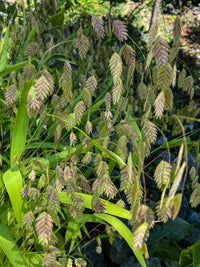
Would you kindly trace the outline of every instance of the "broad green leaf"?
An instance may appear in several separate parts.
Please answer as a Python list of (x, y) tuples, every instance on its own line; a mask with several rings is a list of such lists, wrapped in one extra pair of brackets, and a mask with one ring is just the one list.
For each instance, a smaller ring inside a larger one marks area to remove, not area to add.
[(14, 213), (18, 222), (20, 227), (22, 227), (22, 223), (23, 213), (22, 209), (24, 204), (24, 209), (26, 204), (25, 203), (22, 199), (20, 195), (20, 192), (22, 188), (23, 184), (23, 182), (21, 174), (17, 166), (18, 165), (15, 165), (4, 173), (3, 178), (4, 183), (10, 199)]
[(192, 249), (193, 257), (193, 266), (196, 267), (200, 267), (200, 239), (193, 245)]
[[(102, 200), (105, 207), (105, 213), (107, 213), (116, 216), (126, 219), (130, 219), (130, 212), (127, 210), (117, 205), (105, 200), (101, 199)], [(77, 195), (80, 195), (84, 202), (84, 206), (85, 208), (92, 209), (91, 205), (92, 195), (85, 194), (81, 193), (77, 193)], [(62, 192), (58, 192), (58, 195), (61, 203), (68, 204), (70, 204), (71, 203), (70, 196), (71, 195), (67, 196), (66, 193)]]
[(8, 67), (3, 69), (3, 70), (0, 71), (0, 77), (5, 75), (11, 72), (21, 68), (27, 64), (28, 62), (29, 61), (25, 61), (20, 63), (19, 63)]
[(19, 106), (16, 117), (13, 134), (11, 144), (11, 148), (10, 163), (12, 167), (13, 162), (13, 158), (16, 156), (18, 158), (19, 158), (24, 150), (25, 146), (26, 139), (28, 130), (28, 124), (29, 120), (26, 107), (27, 101), (27, 95), (30, 88), (32, 84), (32, 79), (31, 81), (25, 82), (24, 83), (23, 92), (22, 90), (21, 98)]
[(5, 225), (0, 221), (0, 246), (11, 263), (14, 267), (18, 267), (29, 266), (25, 264), (25, 263), (21, 253), (13, 239), (9, 231)]
[(123, 223), (118, 219), (117, 218), (110, 215), (104, 214), (95, 214), (96, 217), (101, 219), (107, 222), (113, 226), (126, 241), (133, 252), (140, 263), (143, 267), (146, 267), (146, 265), (141, 249), (137, 248), (137, 250), (134, 250), (133, 247), (133, 235), (131, 232), (124, 223)]

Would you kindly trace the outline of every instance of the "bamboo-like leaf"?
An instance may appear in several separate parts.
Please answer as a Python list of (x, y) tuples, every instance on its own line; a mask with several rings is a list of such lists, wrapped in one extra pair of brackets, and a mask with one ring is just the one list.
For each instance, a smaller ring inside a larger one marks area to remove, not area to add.
[(130, 230), (129, 230), (127, 226), (118, 219), (110, 215), (104, 214), (95, 214), (96, 217), (105, 221), (112, 225), (126, 241), (140, 263), (142, 267), (146, 267), (145, 261), (143, 256), (142, 253), (142, 252), (139, 248), (133, 247), (132, 240), (132, 234)]
[(13, 267), (20, 267), (24, 266), (24, 267), (28, 266), (25, 262), (21, 253), (7, 227), (0, 221), (0, 246), (3, 251), (9, 260)]
[(26, 101), (28, 92), (32, 84), (32, 81), (30, 81), (24, 83), (24, 87), (21, 95), (21, 99), (17, 113), (17, 114), (14, 127), (13, 135), (11, 143), (11, 147), (10, 162), (12, 167), (14, 155), (15, 156), (18, 158), (20, 157), (25, 147), (25, 145), (28, 129), (28, 121), (29, 121), (27, 112), (26, 107)]
[(18, 223), (21, 228), (23, 223), (22, 221), (23, 217), (24, 214), (22, 210), (23, 208), (23, 203), (25, 208), (26, 204), (23, 201), (21, 195), (20, 197), (20, 192), (22, 188), (23, 184), (23, 182), (21, 174), (17, 166), (18, 165), (15, 165), (6, 172), (4, 173), (3, 178), (4, 183), (10, 199), (14, 213), (16, 217)]
[[(106, 200), (102, 199), (100, 199), (102, 202), (105, 208), (105, 213), (122, 218), (126, 219), (130, 219), (130, 211), (127, 210), (121, 207)], [(92, 209), (91, 203), (92, 201), (93, 196), (88, 194), (78, 193), (74, 193), (77, 195), (81, 197), (81, 198), (84, 202), (84, 207), (88, 209)], [(58, 195), (61, 203), (67, 204), (71, 204), (71, 196), (69, 195), (67, 196), (65, 192), (58, 192)]]

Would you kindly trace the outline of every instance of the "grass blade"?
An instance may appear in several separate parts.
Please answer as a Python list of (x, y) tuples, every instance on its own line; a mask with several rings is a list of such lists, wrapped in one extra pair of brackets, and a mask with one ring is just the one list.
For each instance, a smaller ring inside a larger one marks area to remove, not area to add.
[(128, 229), (126, 225), (117, 218), (107, 214), (95, 214), (96, 217), (105, 221), (112, 225), (126, 241), (131, 249), (142, 266), (142, 267), (146, 267), (146, 265), (142, 252), (139, 248), (136, 250), (133, 249), (133, 245), (132, 241), (133, 239), (133, 235), (129, 229)]
[[(105, 213), (107, 213), (116, 216), (126, 219), (130, 219), (130, 212), (127, 210), (117, 205), (105, 200), (101, 199), (103, 202), (105, 209)], [(84, 207), (90, 209), (92, 209), (91, 205), (92, 195), (90, 195), (82, 193), (77, 193), (75, 194), (80, 195), (84, 202)], [(71, 195), (67, 196), (66, 193), (62, 192), (58, 192), (58, 195), (61, 203), (68, 204), (70, 204), (71, 203), (70, 196)]]
[[(0, 72), (4, 70), (6, 68), (7, 62), (7, 55), (9, 43), (9, 29), (7, 26), (6, 31), (6, 33), (4, 38), (3, 40), (4, 44), (3, 45), (3, 49), (1, 54), (0, 63)], [(0, 82), (2, 81), (2, 77), (0, 77)]]
[(25, 146), (26, 139), (28, 130), (28, 124), (29, 120), (26, 108), (27, 99), (27, 95), (30, 88), (32, 84), (32, 79), (31, 81), (25, 82), (21, 97), (20, 104), (18, 109), (14, 127), (13, 135), (11, 143), (11, 150), (10, 161), (11, 167), (13, 163), (13, 158), (16, 156), (18, 160), (24, 150)]
[(6, 31), (6, 33), (4, 38), (3, 40), (4, 44), (3, 45), (3, 49), (1, 54), (0, 63), (0, 72), (6, 67), (7, 63), (7, 56), (9, 41), (9, 29), (7, 26)]
[(0, 71), (0, 77), (5, 75), (11, 72), (21, 68), (27, 64), (28, 62), (29, 61), (25, 61), (20, 63), (19, 63), (8, 67), (3, 69), (3, 70)]
[(9, 260), (13, 266), (18, 267), (27, 266), (25, 263), (21, 253), (13, 239), (7, 227), (0, 221), (0, 246)]
[(22, 224), (23, 212), (22, 213), (23, 204), (25, 204), (22, 199), (20, 195), (20, 192), (22, 188), (23, 184), (23, 182), (21, 174), (16, 164), (15, 166), (6, 171), (3, 176), (3, 180), (7, 191), (12, 205), (13, 210), (19, 225), (21, 228)]

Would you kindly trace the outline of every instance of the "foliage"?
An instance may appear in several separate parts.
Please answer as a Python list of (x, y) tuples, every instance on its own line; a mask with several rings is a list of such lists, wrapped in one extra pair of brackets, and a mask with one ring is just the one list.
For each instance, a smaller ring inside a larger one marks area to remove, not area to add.
[[(178, 73), (176, 65), (178, 54), (181, 24), (179, 19), (175, 19), (173, 43), (171, 47), (161, 36), (157, 36), (157, 25), (153, 25), (149, 33), (147, 48), (147, 57), (138, 62), (136, 58), (144, 56), (129, 34), (125, 21), (109, 16), (103, 19), (95, 15), (76, 22), (74, 33), (67, 24), (67, 33), (64, 39), (60, 29), (46, 29), (47, 23), (53, 25), (52, 20), (54, 13), (51, 6), (49, 12), (52, 18), (48, 22), (46, 9), (48, 0), (35, 5), (35, 10), (23, 8), (23, 21), (15, 27), (5, 26), (5, 34), (1, 41), (0, 77), (1, 81), (1, 109), (0, 126), (3, 130), (1, 148), (2, 152), (1, 209), (5, 212), (1, 216), (1, 235), (2, 263), (7, 265), (9, 260), (13, 265), (37, 266), (63, 266), (72, 260), (84, 232), (88, 237), (87, 222), (112, 225), (126, 241), (142, 266), (145, 266), (143, 254), (150, 231), (157, 222), (166, 222), (170, 219), (175, 220), (180, 207), (182, 195), (178, 190), (187, 167), (187, 144), (181, 118), (190, 120), (193, 114), (198, 115), (199, 110), (193, 105), (193, 78), (183, 70), (178, 77), (178, 87), (188, 94), (189, 116), (187, 110), (179, 110), (174, 104), (174, 91)], [(147, 190), (145, 172), (145, 165), (159, 134), (171, 127), (173, 135), (183, 131), (183, 138), (176, 152), (177, 156), (176, 163), (165, 160), (159, 162), (152, 176), (161, 199), (156, 203), (155, 209), (150, 208), (146, 198)], [(199, 200), (196, 196), (199, 192), (198, 179), (192, 169), (193, 188), (195, 193), (191, 196), (191, 203), (196, 206)], [(133, 229), (132, 233), (120, 218), (128, 220)], [(129, 204), (128, 210), (117, 205), (125, 201)], [(113, 169), (120, 173), (116, 178), (112, 174)], [(121, 199), (120, 194), (123, 190), (126, 199)], [(11, 255), (11, 249), (16, 253), (15, 259)], [(15, 31), (21, 31), (22, 35), (18, 36)], [(40, 16), (36, 13), (41, 6)], [(121, 184), (118, 188), (116, 180)]]

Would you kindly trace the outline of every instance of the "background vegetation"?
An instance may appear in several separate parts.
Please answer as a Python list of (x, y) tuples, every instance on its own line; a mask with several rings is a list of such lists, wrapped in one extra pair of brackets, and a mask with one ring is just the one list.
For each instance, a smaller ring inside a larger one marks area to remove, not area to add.
[[(157, 256), (165, 266), (199, 266), (200, 235), (188, 245), (185, 238), (194, 231), (192, 224), (199, 228), (198, 221), (188, 221), (189, 212), (198, 217), (200, 199), (199, 168), (200, 159), (199, 146), (199, 91), (198, 65), (191, 69), (185, 55), (184, 49), (189, 49), (181, 38), (183, 23), (181, 13), (190, 5), (197, 4), (181, 1), (182, 5), (177, 8), (177, 2), (162, 2), (156, 20), (149, 29), (154, 1), (129, 2), (121, 1), (29, 1), (25, 2), (17, 1), (13, 4), (1, 2), (0, 77), (0, 127), (1, 131), (0, 230), (0, 262), (2, 266), (88, 266), (94, 264), (84, 252), (85, 247), (95, 239), (96, 254), (104, 254), (106, 245), (112, 247), (115, 240), (120, 236), (125, 240), (130, 249), (129, 256), (135, 255), (134, 262), (146, 267), (147, 259)], [(183, 215), (185, 197), (190, 200), (186, 203), (192, 207)], [(173, 11), (173, 16), (168, 15), (164, 21), (164, 15)]]

